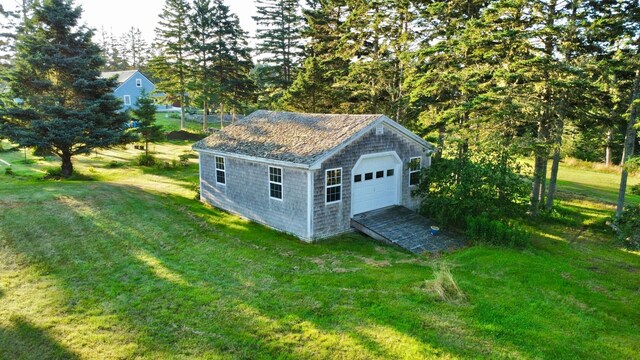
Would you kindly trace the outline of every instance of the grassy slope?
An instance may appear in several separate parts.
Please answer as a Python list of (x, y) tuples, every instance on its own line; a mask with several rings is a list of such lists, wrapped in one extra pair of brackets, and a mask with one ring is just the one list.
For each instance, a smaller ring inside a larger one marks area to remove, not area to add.
[[(156, 113), (156, 124), (163, 126), (164, 130), (168, 132), (172, 131), (176, 131), (180, 130), (180, 119), (178, 118), (166, 116), (170, 114), (164, 113)], [(186, 130), (192, 132), (198, 132), (202, 131), (202, 124), (194, 121), (186, 121), (185, 124)], [(207, 125), (210, 127), (219, 128), (219, 122), (215, 122)], [(173, 116), (177, 116), (174, 113)]]
[[(564, 193), (557, 217), (530, 224), (536, 235), (533, 246), (523, 251), (478, 246), (440, 257), (417, 257), (372, 242), (359, 235), (346, 235), (326, 243), (310, 245), (192, 201), (192, 185), (197, 179), (197, 165), (171, 170), (144, 170), (136, 167), (104, 168), (111, 161), (128, 161), (136, 151), (101, 152), (99, 157), (80, 157), (76, 168), (98, 180), (58, 182), (0, 176), (0, 358), (128, 358), (193, 357), (220, 358), (426, 358), (430, 357), (605, 358), (638, 358), (637, 345), (640, 341), (640, 255), (618, 249), (604, 223), (613, 207), (587, 199), (576, 200)], [(424, 283), (433, 277), (434, 268), (447, 263), (467, 298), (443, 303), (428, 291)], [(163, 144), (155, 148), (168, 161), (186, 149), (184, 145)], [(16, 168), (17, 173), (33, 174), (46, 163)]]

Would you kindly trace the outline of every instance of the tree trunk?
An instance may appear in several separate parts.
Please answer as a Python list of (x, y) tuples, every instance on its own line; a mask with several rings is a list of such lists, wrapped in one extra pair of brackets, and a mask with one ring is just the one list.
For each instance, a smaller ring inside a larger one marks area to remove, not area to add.
[(554, 150), (550, 179), (547, 197), (546, 204), (546, 210), (549, 211), (553, 208), (555, 197), (556, 188), (560, 161), (561, 157), (560, 148), (556, 147)]
[(605, 153), (605, 165), (607, 166), (611, 166), (612, 164), (612, 147), (611, 149), (613, 138), (613, 133), (611, 129), (608, 129), (607, 132), (606, 142)]
[(148, 160), (149, 156), (149, 142), (147, 139), (145, 142), (145, 152), (147, 160)]
[(63, 151), (61, 157), (62, 161), (61, 172), (62, 177), (67, 178), (69, 178), (73, 173), (73, 165), (71, 160), (71, 156), (70, 152), (66, 151)]
[[(636, 139), (636, 131), (635, 126), (638, 114), (638, 102), (640, 99), (640, 70), (636, 70), (636, 76), (634, 84), (633, 94), (631, 100), (631, 108), (625, 140), (624, 152), (625, 154), (623, 160), (625, 162), (633, 155), (633, 151)], [(628, 171), (623, 167), (621, 178), (616, 211), (616, 218), (622, 215), (624, 208), (625, 199), (628, 174)]]
[(181, 121), (180, 125), (180, 129), (183, 130), (185, 129), (185, 112), (184, 108), (185, 104), (184, 105), (185, 99), (185, 97), (183, 93), (181, 95), (180, 105)]
[(207, 127), (208, 105), (206, 100), (204, 100), (203, 103), (203, 131), (207, 131)]
[(224, 107), (222, 103), (220, 103), (220, 115), (221, 129), (225, 128), (224, 127)]

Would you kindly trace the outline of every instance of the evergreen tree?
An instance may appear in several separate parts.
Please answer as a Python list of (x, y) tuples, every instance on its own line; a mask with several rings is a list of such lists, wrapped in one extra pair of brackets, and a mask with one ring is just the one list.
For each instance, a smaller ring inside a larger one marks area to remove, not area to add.
[(231, 19), (230, 24), (230, 32), (228, 44), (232, 66), (229, 73), (226, 87), (227, 93), (225, 97), (227, 100), (227, 105), (231, 110), (234, 121), (238, 110), (245, 108), (249, 102), (254, 100), (257, 88), (251, 76), (252, 69), (254, 67), (247, 40), (247, 34), (241, 27), (238, 17), (234, 14), (230, 14)]
[(181, 129), (185, 129), (185, 107), (187, 104), (187, 80), (188, 66), (187, 62), (188, 52), (188, 48), (187, 39), (189, 31), (188, 22), (190, 7), (188, 0), (166, 0), (162, 13), (160, 15), (160, 20), (156, 29), (156, 46), (163, 57), (162, 61), (156, 61), (151, 66), (151, 71), (155, 78), (159, 80), (156, 86), (157, 90), (166, 93), (169, 97), (174, 96), (179, 98), (181, 110)]
[[(216, 74), (215, 64), (223, 62), (219, 59), (221, 47), (226, 45), (217, 39), (217, 30), (221, 26), (215, 14), (215, 9), (210, 0), (195, 0), (193, 4), (193, 11), (190, 15), (189, 19), (190, 31), (187, 38), (188, 46), (189, 51), (192, 55), (190, 59), (190, 76), (188, 86), (191, 91), (202, 105), (203, 113), (203, 130), (207, 130), (207, 117), (209, 113), (210, 104), (215, 100), (220, 101), (220, 97), (221, 85), (220, 81), (215, 81), (223, 74)], [(217, 98), (213, 99), (216, 94)]]
[(138, 126), (135, 131), (145, 143), (145, 152), (148, 159), (149, 154), (149, 143), (158, 141), (163, 138), (162, 127), (163, 126), (155, 124), (156, 120), (156, 107), (152, 98), (143, 90), (140, 96), (136, 102), (136, 109), (133, 110), (133, 114), (138, 121)]
[(302, 19), (298, 0), (256, 0), (256, 6), (257, 16), (253, 17), (257, 25), (257, 42), (256, 53), (263, 58), (261, 62), (264, 66), (263, 77), (259, 80), (267, 85), (268, 96), (277, 98), (291, 85), (295, 77), (295, 72), (302, 49), (300, 36)]
[[(345, 22), (349, 9), (345, 0), (308, 0), (307, 7), (302, 11), (305, 18), (305, 26), (302, 33), (306, 43), (305, 50), (305, 57), (314, 60), (305, 60), (292, 87), (283, 97), (279, 106), (288, 109), (298, 111), (313, 111), (330, 113), (343, 112), (339, 105), (346, 103), (347, 92), (337, 85), (338, 80), (345, 77), (348, 72), (350, 60), (344, 57), (343, 42), (346, 26)], [(315, 99), (311, 104), (302, 102), (311, 97)]]
[(127, 63), (134, 69), (138, 70), (145, 66), (150, 57), (150, 49), (139, 28), (131, 27), (127, 32), (122, 35), (120, 42), (120, 53)]
[(24, 107), (7, 109), (0, 116), (0, 132), (23, 147), (36, 147), (53, 152), (62, 159), (62, 175), (67, 178), (73, 174), (72, 156), (80, 154), (86, 154), (96, 148), (104, 148), (125, 142), (131, 139), (124, 133), (125, 114), (117, 113), (122, 103), (111, 94), (116, 85), (114, 79), (99, 79), (100, 69), (104, 64), (99, 47), (92, 42), (93, 32), (78, 24), (81, 14), (81, 9), (68, 0), (46, 0), (35, 4), (33, 17), (28, 19), (24, 29), (18, 37), (16, 48), (15, 67), (11, 74), (10, 86), (15, 96), (24, 100)]

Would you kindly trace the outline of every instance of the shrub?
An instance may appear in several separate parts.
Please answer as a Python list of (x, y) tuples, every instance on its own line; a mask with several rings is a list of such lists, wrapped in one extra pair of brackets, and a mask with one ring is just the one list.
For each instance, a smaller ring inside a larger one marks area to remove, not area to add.
[(498, 218), (518, 216), (526, 213), (530, 189), (528, 184), (525, 180), (523, 165), (519, 164), (514, 157), (503, 155), (485, 155), (479, 154), (472, 158), (450, 159), (434, 159), (430, 168), (424, 171), (418, 194), (423, 196), (420, 212), (442, 224), (449, 224), (464, 226), (467, 217), (485, 213), (493, 218)]
[(139, 155), (136, 159), (136, 164), (140, 166), (155, 166), (158, 162), (157, 158), (154, 156), (150, 154), (144, 154), (144, 153)]
[(112, 169), (119, 168), (126, 166), (127, 165), (123, 162), (111, 161), (104, 167)]
[(498, 220), (492, 220), (488, 217), (484, 215), (476, 217), (467, 217), (467, 236), (472, 242), (477, 243), (499, 246), (516, 247), (523, 247), (527, 245), (531, 237), (530, 233), (520, 226), (514, 223), (504, 223)]
[(12, 169), (11, 167), (7, 167), (6, 169), (5, 167), (5, 175), (10, 176), (14, 176), (15, 174)]
[(640, 250), (640, 205), (632, 205), (625, 207), (624, 211), (621, 216), (614, 220), (615, 227), (619, 238), (627, 248), (634, 250)]
[(640, 184), (637, 184), (631, 187), (631, 193), (635, 195), (640, 195)]

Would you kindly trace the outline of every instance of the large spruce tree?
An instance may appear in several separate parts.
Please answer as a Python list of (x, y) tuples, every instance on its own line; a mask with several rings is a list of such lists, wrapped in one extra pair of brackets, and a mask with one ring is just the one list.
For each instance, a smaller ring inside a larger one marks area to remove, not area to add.
[(130, 139), (124, 131), (126, 116), (118, 112), (122, 103), (112, 95), (116, 80), (99, 78), (100, 68), (105, 64), (100, 55), (100, 48), (92, 42), (93, 31), (78, 25), (82, 8), (74, 6), (71, 0), (45, 0), (35, 4), (32, 18), (28, 19), (18, 38), (16, 46), (15, 67), (11, 73), (9, 85), (15, 96), (24, 100), (23, 107), (6, 109), (0, 116), (0, 133), (22, 146), (35, 147), (53, 152), (62, 159), (62, 175), (67, 178), (73, 174), (72, 156), (80, 154), (86, 154), (96, 148), (104, 148), (123, 143)]
[(256, 37), (257, 41), (256, 52), (261, 58), (261, 62), (264, 66), (262, 81), (267, 85), (267, 92), (278, 95), (283, 91), (288, 89), (294, 79), (297, 66), (302, 49), (300, 35), (302, 19), (298, 0), (256, 0), (256, 9), (257, 15), (253, 17), (257, 25), (257, 32)]
[(160, 15), (160, 20), (156, 29), (156, 45), (163, 58), (153, 60), (150, 67), (154, 77), (157, 79), (156, 87), (158, 91), (165, 92), (169, 97), (174, 96), (179, 98), (181, 109), (181, 129), (185, 129), (185, 107), (187, 104), (187, 86), (188, 66), (187, 62), (188, 52), (187, 38), (189, 33), (188, 20), (189, 20), (190, 4), (188, 0), (166, 0), (162, 13)]

